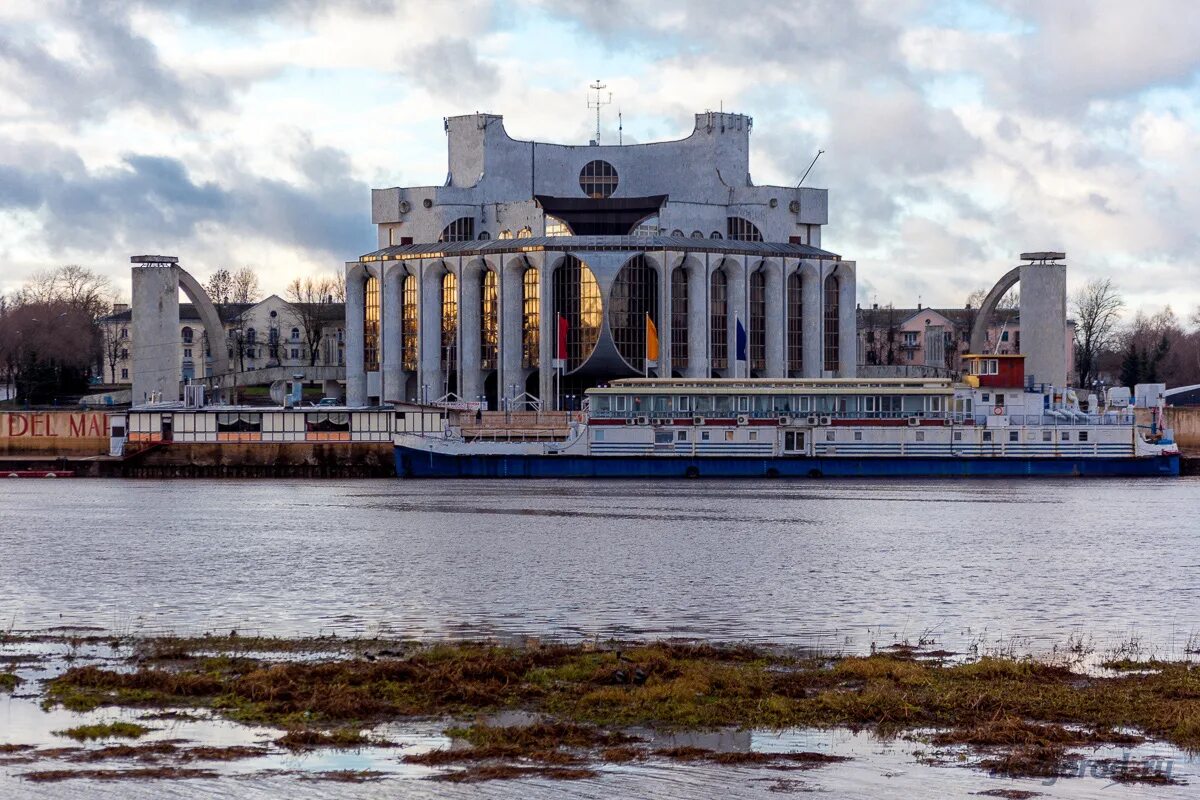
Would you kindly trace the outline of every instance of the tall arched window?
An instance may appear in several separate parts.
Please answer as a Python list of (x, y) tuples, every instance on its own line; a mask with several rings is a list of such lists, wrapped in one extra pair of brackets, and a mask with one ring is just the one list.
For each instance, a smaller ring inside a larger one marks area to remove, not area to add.
[(748, 354), (750, 371), (766, 369), (766, 303), (765, 272), (762, 268), (751, 273), (749, 287), (749, 350)]
[(552, 284), (555, 313), (567, 318), (567, 371), (573, 371), (583, 364), (591, 354), (598, 340), (603, 321), (599, 286), (591, 270), (583, 261), (572, 255), (568, 255), (561, 266), (554, 271)]
[(497, 357), (499, 334), (499, 319), (498, 286), (497, 273), (492, 270), (484, 270), (481, 279), (481, 369), (486, 370), (496, 369), (497, 365)]
[(728, 366), (728, 353), (727, 278), (723, 270), (718, 270), (712, 274), (710, 296), (710, 353), (712, 370), (724, 370)]
[(687, 271), (682, 267), (678, 267), (672, 271), (671, 286), (671, 363), (673, 369), (685, 370), (688, 366), (688, 305), (689, 301), (688, 292)]
[(293, 327), (290, 332), (290, 337), (292, 341), (299, 341), (300, 337), (300, 331), (298, 327)]
[(523, 278), (522, 366), (526, 368), (537, 368), (539, 364), (540, 320), (540, 273), (538, 268), (531, 267), (525, 270)]
[(403, 288), (401, 330), (402, 334), (402, 369), (406, 371), (417, 371), (418, 365), (418, 276), (409, 274), (404, 279)]
[(442, 278), (442, 326), (441, 359), (442, 367), (446, 376), (457, 371), (457, 344), (458, 310), (457, 277), (454, 273), (448, 272)]
[(731, 240), (762, 242), (763, 238), (758, 228), (751, 222), (741, 217), (731, 216), (727, 218), (727, 238)]
[(378, 278), (371, 276), (366, 279), (364, 297), (364, 359), (366, 372), (379, 371), (380, 299), (380, 286)]
[(832, 274), (825, 279), (824, 289), (824, 371), (835, 372), (839, 369), (840, 351), (839, 331), (840, 303), (839, 279)]
[(788, 277), (786, 306), (787, 312), (787, 368), (790, 374), (803, 372), (803, 328), (802, 305), (802, 278), (798, 269)]
[(189, 326), (184, 326), (181, 331), (183, 344), (192, 345), (194, 341), (194, 334), (193, 329)]
[(532, 238), (532, 231), (530, 227), (524, 226), (516, 233), (516, 238)]
[(647, 340), (646, 315), (658, 325), (658, 282), (656, 272), (643, 255), (638, 255), (628, 260), (618, 273), (610, 292), (609, 322), (614, 343), (625, 361), (636, 371), (644, 371)]
[(473, 217), (460, 217), (452, 222), (444, 228), (439, 237), (438, 242), (452, 242), (469, 241), (475, 239), (474, 228), (475, 221)]

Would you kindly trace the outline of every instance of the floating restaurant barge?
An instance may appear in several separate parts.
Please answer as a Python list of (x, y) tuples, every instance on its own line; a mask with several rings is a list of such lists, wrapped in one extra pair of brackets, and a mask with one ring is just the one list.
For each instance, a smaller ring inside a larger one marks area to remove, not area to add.
[(1084, 414), (1073, 391), (1024, 384), (1022, 356), (966, 356), (971, 374), (958, 386), (945, 379), (839, 379), (779, 380), (627, 379), (587, 391), (587, 410), (571, 421), (560, 439), (546, 441), (470, 426), (468, 417), (437, 432), (398, 432), (394, 437), (397, 474), (404, 477), (675, 477), (1090, 476), (1169, 476), (1180, 474), (1180, 453), (1161, 424), (1137, 426), (1132, 408), (1100, 409), (1094, 396)]

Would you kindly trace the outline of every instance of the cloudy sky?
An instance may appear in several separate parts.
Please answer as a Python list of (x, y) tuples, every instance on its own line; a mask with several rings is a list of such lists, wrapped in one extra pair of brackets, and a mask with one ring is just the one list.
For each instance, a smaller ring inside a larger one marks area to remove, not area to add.
[(0, 291), (36, 269), (71, 262), (109, 272), (127, 291), (129, 254), (175, 253), (201, 278), (215, 267), (253, 265), (274, 292), (295, 275), (328, 272), (375, 246), (368, 215), (370, 187), (441, 184), (447, 171), (442, 117), (476, 111), (502, 114), (511, 135), (548, 141), (585, 144), (594, 121), (586, 105), (586, 83), (602, 77), (613, 93), (604, 137), (615, 139), (616, 109), (623, 111), (625, 142), (678, 138), (690, 132), (693, 112), (722, 107), (754, 116), (751, 163), (755, 183), (795, 185), (818, 148), (826, 150), (806, 183), (831, 190), (824, 246), (858, 262), (860, 301), (958, 305), (972, 289), (990, 285), (1024, 250), (1061, 249), (1069, 253), (1073, 286), (1096, 276), (1112, 276), (1132, 304), (1190, 312), (1200, 301), (1200, 16), (1186, 0), (1006, 2), (821, 1), (467, 0), (1, 0), (0, 5)]

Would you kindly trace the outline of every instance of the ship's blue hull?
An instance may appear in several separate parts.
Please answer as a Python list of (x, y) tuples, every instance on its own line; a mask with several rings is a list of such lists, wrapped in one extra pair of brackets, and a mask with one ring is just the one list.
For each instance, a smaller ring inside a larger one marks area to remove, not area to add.
[(789, 457), (767, 458), (713, 457), (704, 458), (536, 455), (446, 455), (397, 446), (394, 452), (398, 476), (417, 478), (457, 477), (504, 478), (666, 478), (699, 477), (761, 478), (768, 477), (1003, 477), (1007, 476), (1084, 477), (1123, 476), (1175, 476), (1180, 474), (1180, 456), (1168, 455), (1145, 458), (1070, 458), (932, 457)]

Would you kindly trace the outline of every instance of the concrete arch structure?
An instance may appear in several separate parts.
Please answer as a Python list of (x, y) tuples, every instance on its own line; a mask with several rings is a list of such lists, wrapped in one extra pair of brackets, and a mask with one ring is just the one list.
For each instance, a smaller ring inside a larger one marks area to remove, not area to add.
[(999, 302), (1020, 281), (1021, 267), (1016, 267), (1007, 272), (993, 287), (982, 302), (973, 326), (970, 337), (969, 352), (975, 354), (983, 353), (986, 348), (988, 329)]
[[(132, 268), (133, 348), (133, 385), (131, 395), (134, 404), (144, 403), (154, 398), (167, 402), (179, 402), (181, 395), (178, 351), (169, 344), (179, 342), (179, 293), (181, 289), (197, 310), (212, 354), (212, 372), (219, 382), (230, 373), (224, 327), (214, 303), (198, 281), (179, 265), (176, 258), (165, 256), (135, 256), (131, 261), (136, 265)], [(224, 389), (217, 389), (219, 396), (224, 397)]]
[(987, 333), (992, 317), (1001, 298), (1017, 284), (1021, 287), (1020, 323), (1021, 327), (1021, 354), (1025, 356), (1024, 371), (1027, 382), (1063, 387), (1068, 381), (1066, 298), (1066, 264), (1042, 262), (1021, 265), (1005, 273), (985, 297), (973, 326), (970, 339), (970, 352), (983, 354), (987, 347)]

